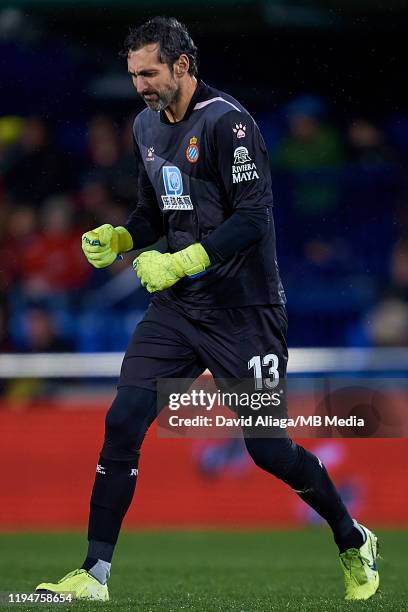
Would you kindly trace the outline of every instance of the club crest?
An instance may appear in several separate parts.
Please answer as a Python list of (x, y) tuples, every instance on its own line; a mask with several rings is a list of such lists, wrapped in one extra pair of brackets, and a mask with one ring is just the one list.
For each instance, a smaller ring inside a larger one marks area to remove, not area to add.
[(189, 144), (186, 149), (186, 156), (187, 160), (191, 163), (195, 163), (198, 161), (199, 157), (199, 150), (198, 143), (197, 145), (198, 139), (194, 136), (190, 138)]

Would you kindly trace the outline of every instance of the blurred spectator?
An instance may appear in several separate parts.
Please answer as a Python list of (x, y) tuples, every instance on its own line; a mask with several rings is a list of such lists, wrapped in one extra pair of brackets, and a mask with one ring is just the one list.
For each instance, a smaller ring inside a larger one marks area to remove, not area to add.
[(23, 118), (11, 116), (0, 117), (0, 177), (2, 176), (13, 162), (13, 156), (10, 151), (15, 151), (14, 145), (19, 138), (20, 138), (23, 124)]
[(104, 223), (107, 223), (110, 218), (111, 213), (114, 203), (108, 186), (100, 180), (88, 178), (81, 188), (78, 195), (79, 205), (83, 212), (83, 220), (86, 228), (96, 227)]
[(350, 162), (364, 166), (380, 164), (384, 163), (392, 159), (391, 151), (385, 142), (385, 137), (382, 130), (366, 119), (356, 119), (350, 125), (347, 132), (348, 158)]
[[(21, 321), (22, 333), (14, 348), (20, 352), (41, 353), (71, 352), (74, 348), (74, 343), (64, 337), (58, 330), (54, 317), (46, 309), (39, 307), (30, 307), (24, 313)], [(8, 399), (7, 406), (12, 409), (20, 410), (35, 404), (36, 399), (51, 395), (56, 389), (55, 383), (51, 380), (36, 378), (18, 378), (0, 382), (0, 394)]]
[(98, 183), (106, 186), (115, 201), (124, 202), (134, 207), (137, 194), (137, 175), (133, 147), (133, 119), (125, 123), (121, 134), (108, 116), (96, 116), (90, 121), (88, 129), (88, 148), (90, 164), (85, 176), (86, 182)]
[(26, 249), (30, 248), (31, 243), (35, 240), (35, 235), (37, 223), (36, 214), (34, 210), (27, 206), (18, 206), (14, 208), (11, 202), (9, 209), (5, 209), (4, 233), (0, 240), (0, 291), (5, 293), (11, 290), (13, 283), (18, 281), (21, 269), (21, 261), (22, 255)]
[(72, 186), (71, 170), (66, 157), (56, 147), (53, 141), (49, 127), (43, 119), (38, 117), (30, 117), (25, 120), (20, 139), (8, 152), (8, 160), (5, 164), (6, 168), (4, 172), (4, 183), (6, 191), (12, 198), (21, 203), (39, 206), (44, 199), (59, 191), (69, 190)]
[(53, 316), (45, 309), (38, 307), (31, 307), (25, 313), (23, 320), (24, 337), (22, 342), (24, 351), (31, 352), (70, 352), (73, 348), (73, 343), (69, 341), (60, 334)]
[(133, 125), (134, 118), (129, 118), (122, 127), (121, 134), (121, 144), (122, 154), (117, 167), (117, 172), (114, 183), (114, 192), (128, 207), (128, 209), (133, 210), (137, 202), (137, 188), (138, 176), (136, 163), (134, 154)]
[(341, 167), (344, 159), (343, 148), (337, 130), (329, 124), (326, 118), (327, 112), (325, 102), (316, 96), (302, 96), (290, 102), (286, 108), (289, 132), (272, 157), (274, 170), (290, 172), (293, 185), (293, 206), (297, 213), (306, 216), (319, 216), (333, 211), (337, 207), (339, 174), (334, 174), (330, 171)]
[(15, 351), (15, 347), (10, 336), (9, 329), (9, 322), (7, 312), (5, 305), (0, 305), (0, 353), (7, 353)]
[(92, 166), (100, 170), (102, 178), (105, 171), (105, 176), (110, 177), (115, 164), (119, 160), (120, 152), (118, 134), (115, 126), (111, 118), (107, 116), (96, 116), (90, 121), (88, 129), (88, 146), (90, 159)]
[(5, 116), (0, 118), (0, 143), (4, 146), (8, 146), (13, 145), (17, 141), (21, 134), (23, 123), (23, 118), (16, 116)]
[(393, 248), (389, 264), (390, 270), (388, 285), (380, 289), (381, 296), (377, 297), (377, 301), (355, 326), (350, 329), (349, 340), (352, 345), (389, 346), (408, 346), (408, 239), (400, 239)]
[(111, 190), (116, 180), (116, 175), (120, 157), (120, 145), (117, 130), (111, 118), (104, 116), (96, 116), (90, 122), (88, 128), (88, 143), (89, 167), (85, 175), (87, 182), (97, 182), (105, 185)]
[(343, 161), (344, 157), (341, 142), (337, 130), (325, 121), (327, 113), (325, 102), (317, 96), (308, 96), (304, 95), (291, 101), (286, 108), (289, 131), (288, 135), (281, 144), (274, 161), (277, 165), (289, 170), (297, 170), (339, 166)]
[(73, 226), (73, 203), (69, 197), (60, 195), (46, 201), (41, 211), (40, 231), (28, 244), (23, 246), (20, 253), (20, 277), (25, 293), (32, 297), (51, 297), (60, 292), (69, 292), (85, 285), (90, 273), (90, 267), (83, 256), (81, 248), (81, 230)]
[(403, 347), (408, 346), (408, 304), (400, 299), (396, 298), (387, 298), (376, 305), (373, 309), (367, 316), (365, 323), (365, 330), (371, 344), (375, 346), (390, 346)]
[(408, 298), (408, 238), (406, 238), (397, 242), (393, 250), (391, 260), (391, 278), (395, 291), (402, 297)]

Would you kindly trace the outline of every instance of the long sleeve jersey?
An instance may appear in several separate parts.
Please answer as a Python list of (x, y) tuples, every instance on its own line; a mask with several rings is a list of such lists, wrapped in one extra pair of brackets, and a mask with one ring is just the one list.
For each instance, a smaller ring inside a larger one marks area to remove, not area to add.
[(160, 297), (178, 303), (183, 307), (200, 309), (241, 307), (247, 305), (282, 304), (286, 301), (278, 270), (272, 209), (273, 202), (269, 162), (266, 148), (258, 127), (249, 113), (232, 97), (207, 85), (200, 80), (183, 120), (171, 124), (164, 113), (145, 109), (136, 118), (133, 127), (135, 150), (139, 173), (137, 206), (125, 225), (132, 236), (135, 249), (144, 248), (166, 235), (169, 252), (175, 252), (199, 241), (208, 253), (212, 266), (199, 278), (184, 278), (168, 290), (161, 292)]

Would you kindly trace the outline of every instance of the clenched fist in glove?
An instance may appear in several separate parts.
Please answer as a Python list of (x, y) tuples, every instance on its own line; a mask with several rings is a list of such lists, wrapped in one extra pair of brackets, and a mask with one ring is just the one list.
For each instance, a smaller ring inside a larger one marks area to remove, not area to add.
[(131, 250), (133, 246), (133, 241), (131, 235), (125, 228), (120, 226), (114, 227), (109, 224), (105, 224), (95, 229), (84, 233), (82, 237), (82, 248), (85, 255), (89, 262), (96, 268), (103, 268), (112, 264), (120, 254)]
[(150, 293), (163, 290), (169, 288), (182, 278), (186, 276), (192, 277), (205, 272), (206, 268), (210, 266), (210, 260), (205, 250), (199, 242), (173, 254), (167, 253), (162, 254), (157, 251), (147, 251), (138, 256), (133, 262), (133, 266), (142, 284)]

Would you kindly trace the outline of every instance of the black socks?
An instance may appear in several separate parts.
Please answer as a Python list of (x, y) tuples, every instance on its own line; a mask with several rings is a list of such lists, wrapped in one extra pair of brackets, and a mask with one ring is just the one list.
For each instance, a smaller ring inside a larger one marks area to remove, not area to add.
[(82, 567), (104, 585), (107, 581), (110, 572), (111, 561), (122, 522), (132, 500), (134, 494), (138, 470), (137, 468), (139, 456), (132, 460), (114, 460), (105, 458), (101, 455), (97, 466), (95, 480), (91, 498), (91, 506), (88, 531), (88, 539), (89, 543), (87, 556)]
[(339, 549), (340, 554), (351, 548), (359, 549), (364, 543), (366, 539), (366, 536), (363, 530), (358, 524), (354, 519), (353, 526), (349, 532), (344, 535), (334, 533), (334, 537), (335, 541)]
[[(98, 463), (96, 476), (91, 498), (88, 536), (88, 540), (115, 545), (117, 540), (122, 522), (134, 495), (138, 470), (138, 456), (132, 460), (122, 461), (107, 459), (101, 456)], [(96, 554), (89, 554), (90, 557), (95, 558)], [(102, 558), (99, 554), (97, 558)]]

